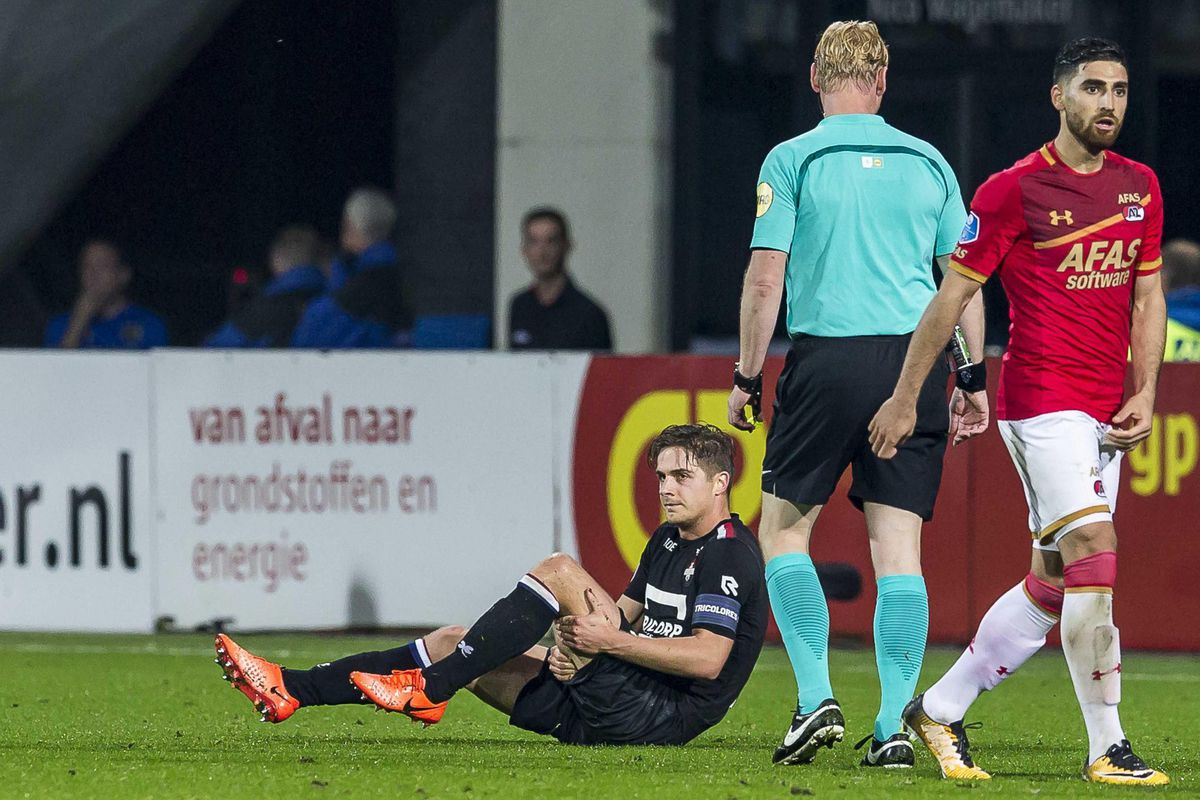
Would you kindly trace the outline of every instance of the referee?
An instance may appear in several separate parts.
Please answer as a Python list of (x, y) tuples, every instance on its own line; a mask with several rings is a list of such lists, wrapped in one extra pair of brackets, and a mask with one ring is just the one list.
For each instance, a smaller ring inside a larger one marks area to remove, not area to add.
[[(928, 626), (928, 601), (920, 563), (920, 525), (932, 517), (950, 420), (945, 401), (947, 369), (934, 370), (921, 392), (915, 433), (890, 462), (875, 458), (868, 441), (868, 422), (895, 385), (911, 334), (935, 292), (932, 263), (945, 267), (960, 235), (972, 237), (954, 173), (934, 146), (891, 127), (877, 114), (886, 86), (888, 51), (874, 22), (833, 22), (819, 39), (810, 73), (811, 87), (819, 95), (825, 118), (815, 128), (772, 149), (764, 161), (757, 190), (756, 222), (740, 306), (740, 356), (729, 401), (729, 422), (744, 430), (752, 430), (761, 405), (761, 374), (785, 284), (787, 291), (787, 326), (792, 344), (780, 377), (763, 468), (763, 500), (760, 530), (770, 601), (796, 676), (799, 700), (791, 726), (773, 758), (776, 763), (810, 763), (819, 748), (842, 740), (846, 723), (831, 688), (827, 660), (829, 614), (808, 550), (813, 526), (847, 466), (852, 466), (851, 502), (865, 514), (877, 584), (874, 631), (882, 700), (863, 765), (899, 767), (913, 764), (913, 749), (901, 729), (900, 715), (918, 680)], [(988, 420), (985, 391), (954, 398), (956, 441), (983, 431)], [(977, 295), (963, 316), (968, 349), (980, 352), (983, 333), (983, 304)]]

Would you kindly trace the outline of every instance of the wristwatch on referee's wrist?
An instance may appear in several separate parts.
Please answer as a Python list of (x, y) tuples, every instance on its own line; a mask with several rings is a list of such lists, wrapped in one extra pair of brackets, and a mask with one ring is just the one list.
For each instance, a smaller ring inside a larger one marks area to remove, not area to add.
[(761, 370), (754, 377), (749, 377), (743, 374), (740, 369), (740, 362), (735, 362), (735, 366), (733, 378), (733, 382), (736, 387), (748, 393), (753, 394), (757, 391), (761, 394), (762, 376)]
[(968, 393), (973, 393), (986, 390), (987, 385), (986, 362), (972, 363), (971, 355), (967, 346), (964, 334), (960, 326), (956, 325), (950, 340), (945, 348), (951, 362), (955, 375), (957, 388)]
[(750, 396), (748, 403), (751, 409), (751, 421), (760, 421), (762, 417), (761, 409), (762, 403), (762, 371), (760, 370), (757, 375), (750, 377), (745, 376), (740, 370), (741, 363), (736, 361), (733, 376), (734, 386)]

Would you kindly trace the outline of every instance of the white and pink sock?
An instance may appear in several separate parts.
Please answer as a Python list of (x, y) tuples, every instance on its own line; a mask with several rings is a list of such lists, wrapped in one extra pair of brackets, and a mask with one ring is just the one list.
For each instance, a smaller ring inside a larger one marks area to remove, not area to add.
[(998, 599), (985, 614), (971, 643), (947, 673), (925, 692), (923, 702), (925, 713), (933, 720), (947, 724), (962, 720), (970, 706), (981, 693), (992, 689), (1014, 672), (1044, 645), (1048, 633), (1057, 622), (1063, 601), (1063, 590), (1030, 575)]
[(1063, 649), (1087, 729), (1089, 741), (1089, 764), (1104, 754), (1108, 748), (1125, 738), (1118, 713), (1121, 691), (1121, 662), (1119, 636), (1112, 617), (1113, 589), (1116, 573), (1116, 552), (1105, 551), (1078, 560), (1064, 566), (1065, 595), (1062, 616), (1062, 635)]

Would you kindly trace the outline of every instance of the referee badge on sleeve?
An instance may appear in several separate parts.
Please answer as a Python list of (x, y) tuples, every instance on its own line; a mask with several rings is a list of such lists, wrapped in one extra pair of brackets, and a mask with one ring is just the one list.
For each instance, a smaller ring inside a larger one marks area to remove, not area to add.
[(773, 190), (770, 184), (764, 181), (759, 184), (757, 188), (757, 195), (756, 218), (761, 217), (769, 210), (773, 200)]

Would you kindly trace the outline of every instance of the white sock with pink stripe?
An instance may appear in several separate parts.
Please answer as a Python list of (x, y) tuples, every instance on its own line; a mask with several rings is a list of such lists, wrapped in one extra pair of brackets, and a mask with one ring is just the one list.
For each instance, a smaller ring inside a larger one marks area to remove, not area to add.
[(970, 706), (982, 692), (992, 690), (1021, 666), (1045, 644), (1047, 635), (1059, 618), (1049, 611), (1061, 609), (1062, 591), (1030, 575), (999, 598), (983, 617), (972, 643), (946, 674), (924, 693), (923, 704), (925, 712), (934, 721), (948, 724), (962, 720)]

